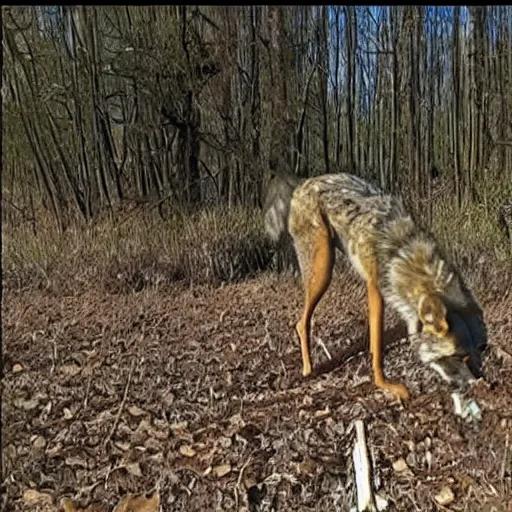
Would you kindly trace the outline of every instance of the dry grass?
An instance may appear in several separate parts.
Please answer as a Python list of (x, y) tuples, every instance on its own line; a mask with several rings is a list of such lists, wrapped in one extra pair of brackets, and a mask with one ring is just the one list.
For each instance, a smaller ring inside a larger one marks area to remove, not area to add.
[(488, 210), (484, 205), (473, 205), (464, 207), (458, 211), (452, 202), (447, 202), (437, 205), (432, 230), (441, 244), (445, 247), (447, 253), (459, 264), (473, 263), (484, 257), (500, 263), (505, 263), (511, 260), (510, 245), (504, 234), (499, 228), (497, 216), (495, 209)]
[[(483, 258), (500, 264), (512, 261), (511, 246), (505, 232), (499, 223), (499, 210), (502, 205), (512, 203), (512, 181), (504, 179), (503, 175), (489, 171), (485, 176), (481, 176), (476, 181), (473, 201), (463, 203), (461, 207), (457, 207), (451, 182), (444, 179), (435, 184), (433, 193), (432, 206), (433, 222), (430, 228), (445, 251), (458, 265), (471, 266)], [(424, 219), (428, 203), (426, 198), (412, 198), (405, 193), (406, 203), (420, 224)]]
[(149, 285), (163, 285), (178, 281), (185, 281), (192, 284), (234, 282), (267, 268), (270, 261), (270, 247), (264, 235), (260, 217), (257, 213), (240, 208), (231, 210), (218, 208), (202, 210), (187, 217), (178, 214), (165, 221), (152, 212), (138, 212), (119, 221), (106, 218), (88, 226), (75, 224), (61, 235), (50, 221), (38, 223), (36, 234), (27, 223), (17, 227), (3, 223), (3, 284), (14, 289), (45, 288), (56, 291), (65, 288), (68, 292), (92, 284), (101, 284), (111, 291), (139, 291)]
[[(288, 247), (277, 249), (281, 260), (273, 255), (274, 251), (264, 233), (260, 211), (243, 208), (230, 209), (213, 206), (188, 215), (175, 210), (168, 220), (163, 220), (153, 208), (142, 207), (129, 213), (117, 212), (114, 216), (101, 218), (91, 225), (72, 223), (63, 235), (59, 233), (47, 215), (41, 215), (36, 226), (26, 222), (3, 222), (3, 284), (14, 289), (44, 288), (56, 291), (65, 288), (68, 294), (89, 284), (100, 284), (113, 292), (139, 291), (149, 286), (160, 286), (179, 281), (195, 284), (205, 283), (218, 284), (238, 281), (267, 268), (296, 268), (294, 254)], [(448, 254), (461, 267), (469, 270), (484, 266), (508, 266), (512, 261), (511, 244), (499, 226), (497, 214), (500, 205), (512, 201), (512, 184), (505, 183), (501, 176), (484, 176), (477, 185), (478, 199), (460, 210), (456, 208), (450, 187), (443, 185), (435, 196), (433, 208), (434, 216), (432, 230)], [(415, 210), (419, 208), (426, 200), (417, 200)]]

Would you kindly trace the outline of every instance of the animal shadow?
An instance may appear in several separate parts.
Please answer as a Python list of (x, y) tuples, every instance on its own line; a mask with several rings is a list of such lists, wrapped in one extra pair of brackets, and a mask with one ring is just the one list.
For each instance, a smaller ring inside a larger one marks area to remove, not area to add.
[[(331, 354), (332, 358), (317, 365), (312, 372), (313, 377), (325, 374), (330, 373), (340, 367), (350, 359), (358, 355), (363, 352), (369, 353), (369, 339), (367, 334), (357, 339), (352, 345), (346, 348), (341, 348)], [(385, 331), (383, 337), (384, 353), (399, 340), (407, 336), (407, 331), (404, 325), (400, 323)]]

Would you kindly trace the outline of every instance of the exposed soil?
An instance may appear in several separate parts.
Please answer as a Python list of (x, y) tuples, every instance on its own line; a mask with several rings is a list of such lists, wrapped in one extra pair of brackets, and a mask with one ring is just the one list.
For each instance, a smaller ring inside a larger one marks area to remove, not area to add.
[[(166, 289), (150, 288), (134, 294), (111, 294), (91, 288), (78, 296), (55, 296), (43, 291), (4, 292), (3, 309), (4, 362), (2, 428), (4, 510), (33, 510), (22, 497), (29, 487), (50, 496), (55, 511), (64, 496), (83, 506), (96, 501), (113, 507), (126, 492), (160, 492), (162, 511), (271, 510), (348, 510), (357, 503), (352, 458), (355, 419), (364, 419), (374, 471), (374, 487), (387, 502), (389, 511), (512, 511), (512, 293), (483, 297), (491, 345), (484, 363), (485, 382), (476, 383), (474, 392), (484, 412), (479, 424), (468, 424), (454, 415), (448, 388), (435, 376), (421, 368), (406, 341), (400, 339), (406, 334), (391, 315), (386, 321), (388, 345), (385, 360), (388, 376), (406, 382), (414, 397), (403, 405), (372, 385), (366, 337), (365, 288), (352, 276), (343, 279), (339, 276), (320, 305), (315, 320), (312, 354), (316, 373), (310, 378), (302, 379), (300, 349), (293, 330), (302, 305), (302, 290), (298, 280), (268, 276), (219, 288), (174, 286)], [(445, 506), (436, 504), (435, 496), (446, 486), (453, 492), (453, 501)]]

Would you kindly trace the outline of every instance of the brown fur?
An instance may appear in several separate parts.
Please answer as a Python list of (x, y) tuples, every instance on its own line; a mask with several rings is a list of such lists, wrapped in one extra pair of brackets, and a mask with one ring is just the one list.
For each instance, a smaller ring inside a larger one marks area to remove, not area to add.
[[(298, 258), (305, 289), (304, 311), (296, 327), (301, 344), (304, 377), (312, 373), (309, 349), (312, 314), (330, 283), (336, 248), (346, 252), (352, 264), (367, 284), (370, 339), (374, 378), (377, 386), (389, 390), (404, 400), (409, 394), (404, 384), (389, 382), (385, 377), (381, 359), (384, 304), (394, 308), (406, 323), (410, 336), (419, 332), (424, 333), (419, 355), (448, 381), (456, 383), (454, 368), (464, 364), (463, 359), (468, 361), (475, 374), (479, 372), (480, 354), (486, 343), (486, 331), (480, 306), (455, 269), (443, 256), (434, 238), (417, 226), (398, 198), (385, 194), (377, 187), (353, 175), (341, 173), (321, 175), (296, 184), (288, 209), (284, 204), (270, 201), (267, 210), (282, 215), (280, 223), (273, 220), (274, 234), (281, 235), (286, 218)], [(289, 194), (291, 183), (283, 184)], [(461, 371), (457, 374), (468, 376), (467, 372)]]

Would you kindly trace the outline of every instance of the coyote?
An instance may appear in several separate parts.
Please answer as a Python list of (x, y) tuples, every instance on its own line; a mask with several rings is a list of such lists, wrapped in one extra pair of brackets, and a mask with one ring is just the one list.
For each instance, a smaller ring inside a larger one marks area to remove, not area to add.
[(486, 329), (481, 308), (459, 273), (445, 258), (432, 235), (419, 227), (405, 209), (399, 198), (386, 194), (376, 186), (354, 175), (343, 173), (327, 174), (303, 180), (283, 172), (274, 178), (278, 192), (267, 203), (265, 221), (268, 234), (276, 241), (283, 235), (283, 231), (288, 228), (297, 256), (305, 292), (304, 311), (295, 328), (301, 344), (304, 377), (310, 375), (312, 369), (310, 357), (310, 332), (313, 312), (330, 284), (336, 249), (346, 253), (354, 268), (367, 283), (370, 347), (375, 385), (391, 392), (400, 399), (407, 399), (410, 393), (403, 383), (389, 381), (385, 376), (382, 363), (382, 337), (384, 304), (394, 308), (406, 324), (410, 339), (418, 341), (420, 359), (439, 373), (444, 380), (458, 386), (480, 376), (481, 354), (487, 342)]

